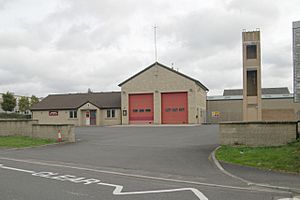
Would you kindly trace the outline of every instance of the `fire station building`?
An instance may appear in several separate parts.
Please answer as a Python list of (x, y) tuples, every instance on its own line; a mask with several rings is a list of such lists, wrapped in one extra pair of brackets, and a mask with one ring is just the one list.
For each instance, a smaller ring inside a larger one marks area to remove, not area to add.
[(206, 97), (208, 89), (199, 81), (183, 74), (171, 68), (156, 62), (118, 85), (121, 87), (121, 100), (122, 120), (122, 124), (198, 124), (205, 122), (206, 108)]

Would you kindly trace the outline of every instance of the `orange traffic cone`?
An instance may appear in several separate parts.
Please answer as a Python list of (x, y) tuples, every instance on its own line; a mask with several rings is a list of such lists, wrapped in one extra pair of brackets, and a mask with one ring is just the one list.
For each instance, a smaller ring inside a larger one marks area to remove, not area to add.
[(57, 141), (60, 142), (62, 142), (62, 137), (61, 132), (62, 131), (58, 130), (58, 137)]

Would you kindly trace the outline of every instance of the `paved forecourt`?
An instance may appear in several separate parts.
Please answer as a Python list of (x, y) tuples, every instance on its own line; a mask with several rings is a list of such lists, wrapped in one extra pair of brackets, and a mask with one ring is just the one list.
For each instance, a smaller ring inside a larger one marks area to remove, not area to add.
[(201, 199), (280, 199), (293, 197), (291, 193), (276, 191), (269, 191), (257, 188), (252, 188), (219, 172), (208, 159), (210, 153), (218, 143), (216, 126), (201, 126), (197, 127), (157, 127), (149, 128), (145, 127), (107, 128), (78, 128), (77, 133), (78, 143), (21, 150), (0, 150), (0, 191), (2, 199), (109, 199)]

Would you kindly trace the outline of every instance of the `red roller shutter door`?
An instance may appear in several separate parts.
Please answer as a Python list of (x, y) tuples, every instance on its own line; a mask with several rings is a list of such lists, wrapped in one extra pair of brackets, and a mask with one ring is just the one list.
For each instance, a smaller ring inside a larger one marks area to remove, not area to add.
[(187, 92), (178, 92), (174, 93), (163, 93), (161, 94), (162, 108), (162, 123), (165, 124), (187, 124), (188, 122), (188, 109)]
[(148, 124), (153, 123), (154, 118), (153, 103), (153, 94), (130, 94), (129, 97), (129, 123), (132, 124)]

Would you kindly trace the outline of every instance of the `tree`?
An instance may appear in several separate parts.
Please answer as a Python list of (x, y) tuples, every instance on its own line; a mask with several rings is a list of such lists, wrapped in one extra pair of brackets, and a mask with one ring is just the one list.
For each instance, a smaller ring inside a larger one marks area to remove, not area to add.
[(22, 96), (19, 101), (18, 106), (19, 104), (19, 110), (22, 112), (26, 112), (24, 111), (29, 110), (30, 106), (29, 98), (27, 97)]
[(16, 99), (12, 93), (8, 92), (7, 93), (2, 95), (3, 101), (1, 104), (2, 109), (7, 112), (8, 111), (13, 111), (16, 105)]
[(39, 101), (38, 97), (37, 97), (34, 95), (32, 95), (30, 101), (30, 107), (31, 107), (36, 104), (40, 102)]

